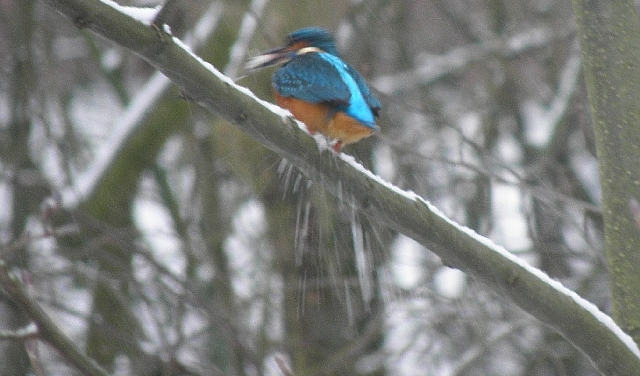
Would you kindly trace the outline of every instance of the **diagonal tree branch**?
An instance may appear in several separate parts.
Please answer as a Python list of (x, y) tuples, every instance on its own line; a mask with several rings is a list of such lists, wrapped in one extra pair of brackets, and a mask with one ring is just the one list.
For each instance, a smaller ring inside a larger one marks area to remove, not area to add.
[(0, 259), (0, 284), (2, 287), (18, 306), (21, 307), (31, 320), (35, 323), (36, 331), (29, 325), (23, 332), (22, 335), (33, 337), (36, 336), (40, 339), (48, 343), (58, 350), (74, 365), (85, 374), (95, 376), (105, 376), (109, 374), (99, 366), (90, 358), (81, 352), (70, 338), (66, 336), (49, 316), (29, 295), (25, 287), (18, 277), (9, 270), (8, 266), (4, 260)]
[(290, 161), (310, 178), (341, 199), (359, 209), (363, 214), (413, 238), (439, 255), (446, 264), (463, 270), (557, 331), (585, 353), (603, 374), (634, 375), (640, 367), (640, 352), (632, 340), (617, 327), (610, 318), (566, 288), (489, 241), (447, 219), (438, 210), (416, 195), (399, 190), (363, 168), (349, 156), (337, 155), (309, 136), (279, 108), (259, 100), (187, 50), (182, 43), (164, 32), (162, 27), (147, 26), (121, 13), (99, 0), (41, 0), (65, 15), (80, 27), (86, 28), (131, 50), (161, 71), (182, 89), (187, 97), (232, 123), (264, 145)]

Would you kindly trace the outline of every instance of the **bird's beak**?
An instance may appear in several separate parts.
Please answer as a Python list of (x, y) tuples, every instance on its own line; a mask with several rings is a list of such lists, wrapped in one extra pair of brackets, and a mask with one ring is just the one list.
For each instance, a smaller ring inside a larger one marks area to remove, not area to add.
[(260, 69), (270, 66), (282, 63), (285, 63), (289, 61), (295, 56), (295, 52), (292, 51), (289, 46), (286, 46), (273, 49), (252, 58), (245, 64), (245, 72), (251, 73)]

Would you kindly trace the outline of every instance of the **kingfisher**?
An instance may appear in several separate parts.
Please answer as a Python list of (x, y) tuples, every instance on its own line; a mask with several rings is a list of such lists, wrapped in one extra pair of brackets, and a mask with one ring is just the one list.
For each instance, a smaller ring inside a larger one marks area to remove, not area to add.
[(247, 71), (253, 71), (273, 65), (282, 64), (272, 75), (272, 84), (275, 100), (278, 105), (289, 110), (295, 118), (303, 122), (311, 134), (319, 133), (335, 141), (333, 148), (336, 152), (340, 152), (342, 146), (350, 144), (369, 136), (378, 129), (376, 122), (381, 105), (360, 74), (340, 57), (331, 34), (327, 30), (315, 27), (308, 27), (296, 31), (286, 36), (286, 45), (268, 51), (249, 60), (246, 66)]

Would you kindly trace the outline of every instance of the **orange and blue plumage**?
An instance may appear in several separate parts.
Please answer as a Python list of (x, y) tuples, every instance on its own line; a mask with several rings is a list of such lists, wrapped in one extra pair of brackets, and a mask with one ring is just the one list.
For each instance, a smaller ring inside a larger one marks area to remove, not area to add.
[(336, 141), (334, 148), (338, 152), (341, 147), (369, 136), (378, 129), (375, 122), (381, 105), (358, 72), (351, 66), (340, 58), (331, 34), (323, 29), (313, 27), (299, 30), (287, 35), (287, 45), (269, 51), (252, 59), (246, 66), (250, 71), (277, 64), (284, 64), (273, 73), (272, 84), (275, 98), (278, 105), (289, 110), (296, 118), (304, 123), (311, 134), (318, 132)]

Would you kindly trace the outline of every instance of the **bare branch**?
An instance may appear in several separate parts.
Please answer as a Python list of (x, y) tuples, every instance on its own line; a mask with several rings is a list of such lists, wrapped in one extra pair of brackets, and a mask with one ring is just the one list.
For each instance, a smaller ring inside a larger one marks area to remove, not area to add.
[(43, 309), (29, 295), (25, 287), (18, 277), (10, 271), (8, 266), (5, 261), (0, 259), (0, 283), (6, 292), (17, 305), (21, 307), (37, 328), (39, 334), (39, 338), (53, 346), (71, 363), (84, 373), (88, 375), (97, 376), (105, 376), (109, 374), (78, 349), (72, 340), (63, 333)]
[(168, 20), (173, 14), (173, 13), (177, 7), (180, 0), (166, 0), (162, 7), (158, 12), (152, 22), (155, 26), (161, 27), (166, 24)]

